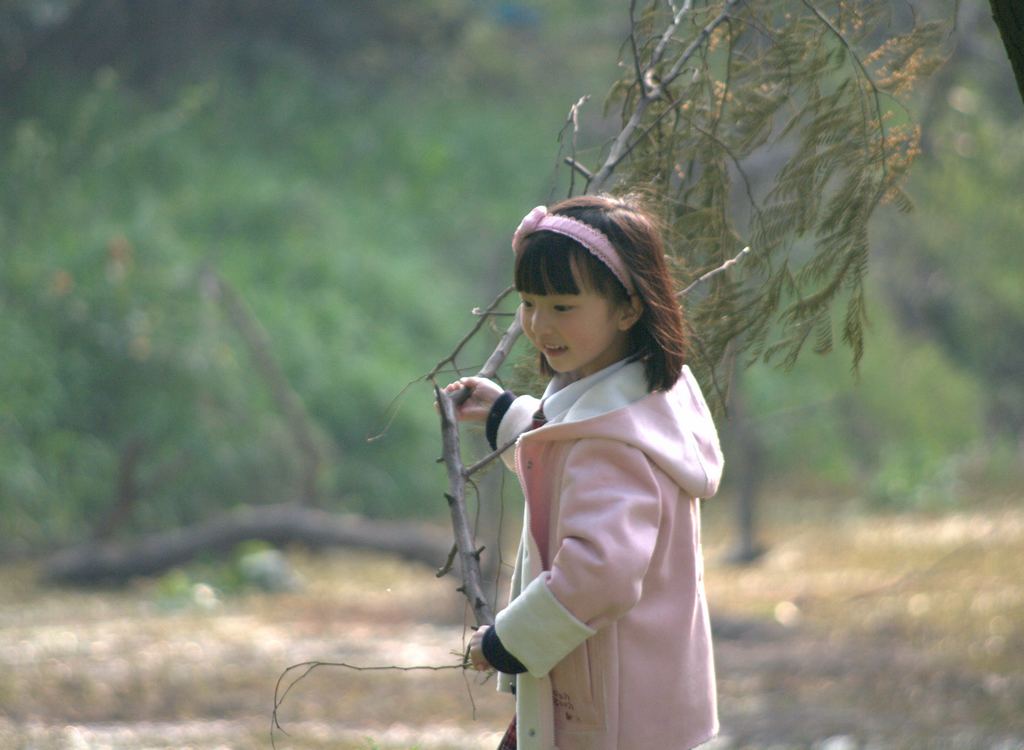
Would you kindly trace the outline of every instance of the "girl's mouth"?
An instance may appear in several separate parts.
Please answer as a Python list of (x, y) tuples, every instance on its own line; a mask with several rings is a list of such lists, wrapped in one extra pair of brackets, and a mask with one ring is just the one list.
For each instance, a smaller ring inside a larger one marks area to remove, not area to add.
[(567, 347), (563, 346), (544, 346), (543, 351), (547, 357), (556, 357), (561, 355), (568, 351)]

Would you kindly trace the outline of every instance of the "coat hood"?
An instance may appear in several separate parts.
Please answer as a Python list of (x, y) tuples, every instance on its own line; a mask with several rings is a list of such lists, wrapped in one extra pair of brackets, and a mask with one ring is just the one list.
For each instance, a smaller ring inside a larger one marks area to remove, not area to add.
[(679, 379), (670, 391), (647, 392), (643, 362), (631, 362), (582, 394), (563, 416), (556, 421), (524, 434), (522, 440), (536, 441), (592, 438), (616, 440), (638, 448), (689, 496), (703, 498), (714, 495), (720, 482), (724, 462), (715, 425), (700, 388), (689, 367), (685, 365)]

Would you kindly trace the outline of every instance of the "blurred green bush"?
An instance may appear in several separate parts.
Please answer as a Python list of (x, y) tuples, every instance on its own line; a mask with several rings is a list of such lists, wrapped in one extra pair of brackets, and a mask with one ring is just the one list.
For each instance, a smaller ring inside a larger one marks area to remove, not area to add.
[[(450, 2), (444, 13), (416, 11), (416, 43), (370, 38), (326, 55), (292, 40), (256, 38), (209, 46), (191, 67), (183, 62), (158, 79), (126, 78), (116, 64), (76, 70), (69, 64), (31, 65), (6, 103), (0, 126), (0, 362), (0, 532), (15, 550), (84, 538), (124, 497), (136, 498), (128, 531), (170, 527), (240, 503), (279, 502), (296, 498), (304, 460), (243, 339), (201, 282), (201, 269), (211, 265), (237, 290), (268, 335), (274, 356), (311, 416), (326, 458), (317, 483), (326, 506), (380, 516), (444, 516), (443, 473), (435, 467), (437, 427), (427, 386), (402, 395), (405, 384), (430, 369), (472, 323), (469, 311), (508, 283), (508, 236), (523, 207), (544, 201), (565, 112), (588, 76), (566, 64), (567, 78), (538, 97), (528, 76), (539, 68), (475, 64), (532, 48), (534, 65), (557, 64), (562, 53), (539, 29), (526, 27), (505, 35), (494, 17)], [(485, 340), (470, 346), (461, 364), (472, 370), (490, 349)]]
[[(202, 267), (210, 264), (238, 291), (270, 337), (273, 355), (307, 409), (327, 458), (317, 482), (325, 506), (379, 516), (444, 516), (436, 424), (427, 387), (402, 388), (449, 351), (470, 322), (469, 310), (509, 283), (509, 233), (526, 208), (562, 195), (555, 140), (570, 104), (586, 92), (599, 99), (611, 80), (626, 21), (618, 4), (548, 6), (528, 2), (514, 19), (488, 4), (469, 6), (436, 0), (404, 20), (438, 24), (415, 45), (399, 23), (397, 42), (353, 34), (350, 46), (327, 54), (280, 35), (225, 36), (158, 76), (113, 56), (108, 65), (36, 64), (23, 71), (0, 111), (0, 462), (0, 535), (12, 552), (84, 538), (125, 497), (136, 498), (129, 532), (187, 523), (240, 503), (279, 502), (297, 497), (304, 457), (238, 332), (199, 281)], [(1024, 216), (1010, 199), (1021, 194), (1020, 136), (979, 92), (974, 116), (951, 108), (936, 125), (942, 137), (936, 156), (923, 159), (911, 188), (919, 213), (879, 229), (880, 258), (869, 343), (859, 380), (842, 357), (804, 359), (791, 374), (755, 366), (744, 378), (752, 416), (766, 444), (774, 481), (819, 481), (886, 507), (928, 507), (962, 501), (959, 490), (980, 453), (1010, 464), (1021, 412), (1019, 350), (998, 334), (1022, 327), (1020, 238)], [(605, 136), (594, 101), (580, 147), (591, 154)], [(470, 371), (490, 350), (487, 339), (471, 346), (461, 363)]]

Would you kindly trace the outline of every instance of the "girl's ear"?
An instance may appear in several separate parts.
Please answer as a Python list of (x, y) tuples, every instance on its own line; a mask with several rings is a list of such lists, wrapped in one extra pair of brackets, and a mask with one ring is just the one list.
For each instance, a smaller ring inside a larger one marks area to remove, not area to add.
[(619, 330), (623, 331), (627, 331), (633, 327), (639, 320), (643, 312), (643, 304), (638, 294), (630, 296), (627, 304), (621, 307), (618, 323)]

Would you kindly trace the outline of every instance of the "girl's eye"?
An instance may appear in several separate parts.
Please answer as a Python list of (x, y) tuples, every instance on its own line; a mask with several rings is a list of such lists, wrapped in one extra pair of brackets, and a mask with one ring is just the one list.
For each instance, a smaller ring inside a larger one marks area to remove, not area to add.
[(522, 300), (521, 303), (524, 308), (532, 308), (532, 303), (526, 300)]
[(558, 312), (566, 312), (572, 309), (572, 306), (568, 305), (555, 305), (554, 310)]

